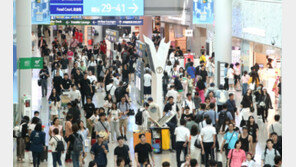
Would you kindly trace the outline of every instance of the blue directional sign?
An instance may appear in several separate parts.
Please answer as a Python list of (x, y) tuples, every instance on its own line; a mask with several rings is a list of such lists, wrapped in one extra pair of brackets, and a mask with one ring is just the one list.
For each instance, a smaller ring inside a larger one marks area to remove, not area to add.
[(193, 24), (213, 24), (214, 18), (214, 0), (193, 0)]
[(83, 13), (83, 5), (50, 5), (50, 11), (51, 15), (64, 15), (66, 14), (71, 15), (82, 15)]
[(84, 16), (143, 16), (144, 14), (144, 0), (84, 0), (83, 4), (84, 6)]
[(137, 20), (118, 20), (118, 25), (143, 25), (143, 19), (139, 19)]

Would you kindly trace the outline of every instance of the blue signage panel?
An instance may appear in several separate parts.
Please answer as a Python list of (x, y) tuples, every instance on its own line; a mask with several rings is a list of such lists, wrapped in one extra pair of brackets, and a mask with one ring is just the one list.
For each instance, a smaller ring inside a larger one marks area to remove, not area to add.
[(32, 21), (31, 19), (31, 24), (50, 24), (49, 4), (49, 0), (41, 0), (35, 1), (37, 0), (31, 0), (31, 15)]
[(72, 3), (77, 4), (82, 4), (83, 2), (83, 0), (50, 0), (50, 3), (69, 3), (74, 4)]
[(143, 16), (144, 14), (144, 0), (86, 0), (83, 2), (84, 8), (84, 16)]
[(69, 20), (82, 19), (82, 16), (51, 16), (51, 20), (59, 19), (60, 20)]
[(77, 15), (82, 15), (83, 13), (83, 5), (50, 5), (50, 9), (51, 15), (62, 15), (66, 14)]
[(140, 20), (118, 20), (118, 25), (143, 25), (143, 19), (138, 19)]
[(214, 0), (193, 0), (193, 24), (213, 24), (214, 18)]

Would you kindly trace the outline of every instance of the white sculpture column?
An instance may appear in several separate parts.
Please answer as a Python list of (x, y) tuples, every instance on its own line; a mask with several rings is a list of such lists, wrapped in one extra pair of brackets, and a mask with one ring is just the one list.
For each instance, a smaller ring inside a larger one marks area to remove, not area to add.
[[(143, 35), (145, 43), (149, 45), (152, 58), (152, 59), (154, 66), (155, 73), (152, 73), (152, 96), (154, 100), (154, 102), (158, 104), (160, 108), (161, 111), (164, 109), (163, 108), (164, 105), (163, 102), (162, 93), (163, 95), (162, 79), (165, 66), (165, 63), (167, 58), (170, 45), (171, 42), (165, 43), (165, 38), (162, 39), (159, 46), (158, 51), (156, 51), (156, 49), (152, 40), (144, 35)], [(160, 115), (162, 116), (162, 111)]]
[[(31, 34), (32, 30), (31, 19), (31, 1), (27, 0), (16, 0), (16, 22), (17, 54), (17, 59), (21, 58), (25, 58), (32, 57), (32, 47)], [(18, 98), (19, 104), (19, 112), (30, 117), (31, 118), (32, 113), (23, 113), (23, 98), (24, 94), (27, 97), (31, 97), (32, 93), (32, 70), (30, 69), (25, 69), (19, 70), (18, 68), (18, 87), (19, 95), (18, 93), (19, 99)]]
[[(216, 61), (231, 63), (231, 59), (232, 41), (232, 0), (215, 0), (214, 9), (215, 7), (215, 59), (215, 64), (218, 65)], [(215, 68), (216, 70), (216, 74), (218, 74), (217, 68)], [(218, 83), (217, 76), (216, 78), (216, 83)]]

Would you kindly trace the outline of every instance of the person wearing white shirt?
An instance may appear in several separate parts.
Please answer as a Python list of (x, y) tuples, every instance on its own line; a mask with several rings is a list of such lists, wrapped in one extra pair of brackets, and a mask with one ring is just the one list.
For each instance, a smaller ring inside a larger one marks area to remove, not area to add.
[(280, 121), (280, 115), (276, 114), (274, 117), (275, 122), (269, 126), (269, 137), (270, 135), (270, 134), (274, 132), (277, 133), (277, 134), (280, 140), (281, 138), (282, 140), (282, 124), (278, 121)]
[(116, 88), (116, 86), (114, 84), (114, 80), (112, 79), (110, 79), (110, 83), (106, 86), (106, 92), (110, 94), (112, 97), (113, 98), (115, 98), (114, 95)]
[(116, 103), (112, 103), (112, 106), (109, 114), (109, 118), (111, 127), (111, 141), (115, 141), (114, 138), (115, 135), (116, 139), (118, 138), (120, 134), (119, 129), (119, 120), (121, 116), (120, 115), (120, 111), (117, 107)]
[(182, 119), (180, 121), (180, 126), (178, 126), (175, 130), (174, 134), (176, 135), (176, 150), (177, 166), (179, 167), (181, 164), (180, 157), (182, 150), (184, 153), (184, 160), (186, 156), (188, 151), (188, 145), (189, 141), (190, 133), (189, 129), (186, 126), (186, 120)]
[(97, 81), (97, 77), (94, 75), (93, 74), (92, 70), (89, 70), (88, 74), (89, 74), (87, 77), (88, 80), (89, 78), (92, 89), (91, 97), (93, 97), (95, 93)]
[(233, 64), (230, 64), (230, 67), (227, 72), (227, 78), (229, 79), (228, 83), (229, 85), (229, 89), (230, 91), (234, 91), (234, 68), (233, 70), (234, 66)]
[(214, 159), (214, 150), (216, 142), (216, 128), (211, 125), (212, 121), (210, 118), (207, 118), (206, 120), (207, 126), (203, 128), (202, 127), (201, 133), (201, 137), (202, 141), (201, 145), (202, 149), (202, 154), (205, 155), (205, 166), (208, 166), (209, 155), (211, 155), (211, 158)]
[(179, 97), (179, 93), (174, 89), (174, 85), (171, 85), (170, 88), (171, 89), (167, 92), (165, 100), (166, 102), (171, 95), (174, 99), (174, 103), (177, 103), (177, 101)]
[(150, 95), (151, 95), (151, 83), (152, 79), (151, 81), (152, 77), (151, 75), (147, 70), (146, 73), (144, 75), (144, 85), (143, 83), (144, 87), (144, 97), (146, 97)]
[(113, 76), (113, 81), (115, 82), (113, 82), (115, 87), (117, 88), (119, 86), (120, 78), (120, 74), (117, 73), (116, 73), (114, 78)]
[(81, 98), (81, 94), (79, 90), (77, 90), (75, 85), (73, 85), (71, 91), (69, 93), (71, 101), (77, 100), (76, 99), (80, 102)]
[(187, 99), (185, 99), (184, 103), (183, 101), (182, 109), (182, 113), (184, 113), (184, 110), (187, 105), (190, 109), (189, 112), (189, 113), (195, 115), (195, 108), (196, 110), (195, 105), (192, 99), (192, 94), (191, 93), (187, 93)]
[(61, 156), (62, 152), (60, 152), (56, 151), (57, 145), (58, 145), (58, 141), (62, 141), (64, 145), (64, 147), (66, 143), (63, 137), (59, 135), (59, 129), (55, 128), (53, 131), (54, 135), (53, 138), (52, 136), (49, 142), (50, 147), (51, 146), (53, 161), (53, 166), (56, 166), (56, 162), (57, 163), (60, 165), (58, 166), (62, 166)]
[(92, 55), (91, 60), (90, 59), (87, 65), (88, 69), (89, 70), (93, 72), (91, 73), (95, 73), (95, 69), (97, 65), (97, 63), (93, 56)]

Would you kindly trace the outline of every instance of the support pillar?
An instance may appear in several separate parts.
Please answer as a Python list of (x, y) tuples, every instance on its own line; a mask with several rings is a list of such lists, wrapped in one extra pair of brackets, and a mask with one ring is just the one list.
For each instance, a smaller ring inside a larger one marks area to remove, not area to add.
[[(231, 57), (232, 37), (232, 0), (216, 0), (214, 5), (215, 11), (215, 60), (215, 64), (218, 65), (217, 61), (231, 63)], [(218, 84), (218, 77), (216, 77), (216, 84)], [(218, 74), (218, 68), (214, 68), (216, 69), (216, 74)]]
[(97, 31), (99, 35), (94, 37), (94, 42), (95, 44), (101, 42), (99, 41), (103, 41), (103, 27), (101, 26), (93, 26), (96, 31)]
[[(17, 59), (21, 58), (25, 58), (32, 57), (32, 50), (31, 33), (32, 29), (31, 22), (31, 1), (27, 0), (16, 0), (16, 31), (17, 37), (16, 35), (17, 41)], [(24, 107), (23, 98), (24, 96), (28, 97), (32, 97), (32, 70), (30, 69), (25, 69), (19, 70), (18, 68), (18, 89), (19, 93), (18, 95), (19, 107), (18, 114), (25, 115), (29, 116), (31, 119), (32, 113), (31, 111), (24, 113)]]
[(152, 16), (144, 16), (140, 18), (144, 19), (143, 20), (143, 24), (144, 25), (140, 26), (140, 41), (143, 42), (144, 42), (144, 40), (143, 35), (144, 35), (149, 38), (152, 39)]

